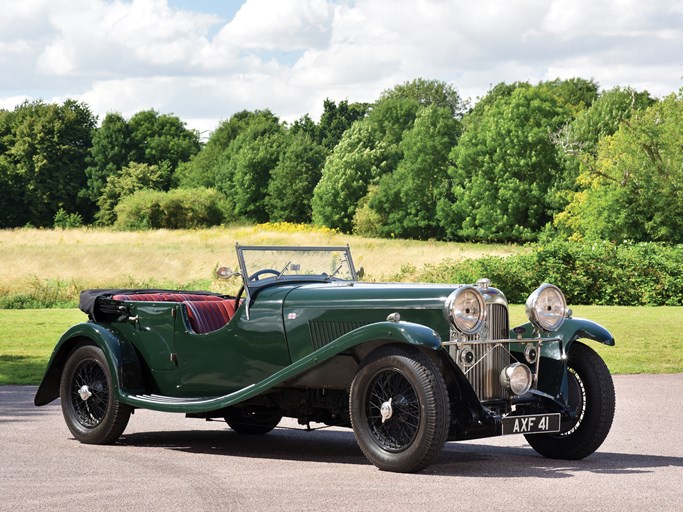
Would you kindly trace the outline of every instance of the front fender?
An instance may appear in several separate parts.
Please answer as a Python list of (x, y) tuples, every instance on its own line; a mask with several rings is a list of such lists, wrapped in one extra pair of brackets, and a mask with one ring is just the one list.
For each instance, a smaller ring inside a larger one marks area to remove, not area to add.
[(89, 322), (74, 325), (61, 336), (50, 358), (45, 373), (34, 398), (34, 403), (38, 406), (47, 404), (59, 397), (61, 374), (69, 355), (76, 347), (86, 344), (95, 345), (103, 351), (109, 367), (114, 391), (120, 401), (123, 397), (121, 391), (122, 387), (131, 391), (142, 390), (142, 371), (138, 356), (133, 346), (126, 340), (118, 337), (113, 332), (98, 324)]
[[(615, 346), (615, 340), (611, 333), (604, 327), (590, 320), (579, 318), (567, 318), (559, 330), (551, 333), (543, 334), (541, 338), (560, 338), (561, 341), (562, 353), (566, 354), (570, 347), (577, 339), (586, 338), (611, 346)], [(522, 325), (514, 330), (510, 331), (510, 338), (514, 339), (518, 337), (517, 331), (524, 327), (524, 332), (520, 333), (523, 339), (529, 339), (539, 337), (535, 334), (533, 325), (530, 322)], [(543, 356), (548, 356), (551, 354), (543, 352)]]
[(409, 322), (397, 322), (385, 321), (367, 325), (354, 330), (340, 337), (329, 345), (343, 346), (342, 351), (370, 340), (384, 340), (420, 346), (435, 350), (441, 349), (442, 341), (439, 335), (432, 329), (423, 325)]
[[(538, 389), (552, 396), (567, 396), (566, 361), (566, 356), (572, 344), (578, 339), (585, 338), (599, 342), (609, 346), (615, 346), (615, 339), (608, 330), (593, 321), (579, 318), (567, 318), (559, 330), (551, 333), (545, 333), (540, 337), (543, 339), (548, 338), (559, 339), (559, 343), (553, 342), (544, 343), (541, 348), (541, 356)], [(538, 339), (538, 335), (534, 331), (532, 323), (527, 323), (509, 332), (512, 339), (517, 338), (517, 332), (524, 328), (524, 332), (521, 333), (522, 339)]]

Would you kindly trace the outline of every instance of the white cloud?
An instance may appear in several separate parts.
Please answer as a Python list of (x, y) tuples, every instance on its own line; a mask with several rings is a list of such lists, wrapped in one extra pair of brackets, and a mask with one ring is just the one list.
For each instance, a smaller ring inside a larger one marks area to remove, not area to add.
[(334, 6), (326, 0), (247, 0), (236, 14), (233, 20), (226, 25), (216, 37), (217, 42), (224, 42), (243, 48), (255, 48), (285, 51), (324, 47), (328, 43)]
[(8, 105), (12, 98), (41, 97), (50, 100), (72, 96), (87, 102), (99, 115), (114, 110), (130, 115), (147, 107), (173, 113), (205, 130), (209, 119), (221, 120), (242, 109), (268, 108), (290, 122), (305, 113), (318, 117), (324, 99), (370, 101), (395, 84), (418, 77), (443, 80), (456, 86), (463, 96), (480, 96), (499, 81), (538, 80), (575, 77), (594, 78), (604, 87), (631, 85), (661, 95), (676, 91), (682, 83), (683, 9), (679, 0), (506, 0), (247, 0), (231, 19), (170, 8), (166, 0), (0, 0), (0, 61), (7, 72), (0, 75), (0, 105)]

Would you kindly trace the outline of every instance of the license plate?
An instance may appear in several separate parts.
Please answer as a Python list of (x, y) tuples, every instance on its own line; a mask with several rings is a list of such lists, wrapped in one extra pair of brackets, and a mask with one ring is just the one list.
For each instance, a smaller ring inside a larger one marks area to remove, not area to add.
[(515, 434), (546, 433), (560, 432), (561, 413), (554, 413), (552, 414), (546, 414), (506, 417), (502, 419), (502, 435)]

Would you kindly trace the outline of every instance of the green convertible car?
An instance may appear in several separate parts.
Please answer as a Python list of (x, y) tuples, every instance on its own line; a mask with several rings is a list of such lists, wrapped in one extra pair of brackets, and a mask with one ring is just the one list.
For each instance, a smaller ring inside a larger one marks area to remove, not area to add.
[(34, 399), (39, 407), (60, 397), (64, 418), (73, 436), (82, 443), (112, 443), (123, 434), (131, 413), (137, 408), (183, 413), (192, 418), (222, 418), (238, 434), (266, 434), (277, 426), (284, 415), (305, 424), (316, 422), (352, 428), (358, 443), (368, 460), (384, 471), (416, 472), (433, 463), (445, 442), (521, 433), (538, 453), (551, 458), (582, 459), (600, 447), (612, 424), (615, 405), (614, 384), (603, 360), (580, 337), (613, 346), (615, 340), (606, 329), (590, 321), (572, 317), (560, 288), (544, 283), (530, 295), (526, 307), (529, 323), (510, 329), (506, 297), (486, 279), (463, 285), (388, 284), (360, 282), (348, 247), (261, 247), (237, 245), (238, 272), (219, 268), (220, 277), (240, 276), (244, 283), (235, 297), (203, 292), (159, 290), (90, 290), (82, 292), (80, 308), (89, 315), (90, 321), (73, 326), (59, 340)]

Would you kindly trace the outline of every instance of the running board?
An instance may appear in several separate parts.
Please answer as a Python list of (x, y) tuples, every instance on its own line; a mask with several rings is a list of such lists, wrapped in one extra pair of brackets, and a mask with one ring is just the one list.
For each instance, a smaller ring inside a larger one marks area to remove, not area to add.
[(195, 412), (203, 412), (220, 409), (231, 405), (251, 396), (255, 389), (255, 383), (244, 388), (227, 395), (215, 397), (175, 397), (151, 394), (121, 394), (121, 401), (132, 406), (149, 409), (167, 412), (180, 412), (184, 413)]

